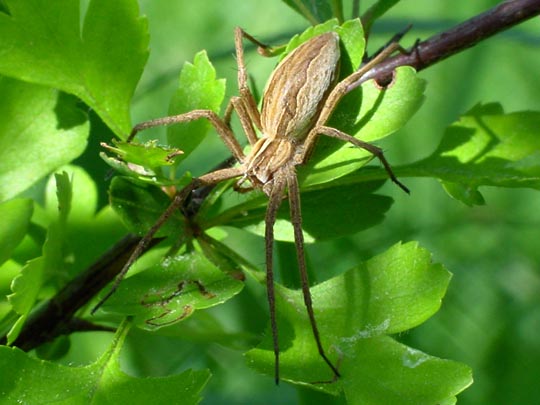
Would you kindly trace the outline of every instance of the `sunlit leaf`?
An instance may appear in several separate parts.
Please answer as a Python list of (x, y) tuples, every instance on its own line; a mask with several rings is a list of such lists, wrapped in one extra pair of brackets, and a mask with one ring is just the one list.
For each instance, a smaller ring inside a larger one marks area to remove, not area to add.
[(200, 400), (200, 393), (210, 377), (208, 370), (196, 371), (189, 370), (179, 374), (156, 378), (135, 378), (121, 370), (118, 358), (128, 329), (125, 323), (119, 330), (109, 349), (95, 362), (87, 366), (71, 367), (37, 359), (16, 348), (0, 347), (0, 368), (4, 377), (0, 380), (0, 389), (4, 403), (68, 403), (72, 404), (95, 403), (111, 403), (132, 402), (135, 398), (142, 403), (176, 403), (180, 392), (183, 404), (197, 404)]
[(98, 0), (90, 1), (81, 26), (80, 2), (68, 0), (59, 0), (45, 4), (40, 0), (4, 1), (9, 14), (0, 14), (0, 73), (18, 79), (59, 89), (77, 96), (98, 113), (103, 120), (120, 137), (126, 136), (130, 129), (129, 104), (148, 54), (148, 36), (146, 32), (146, 20), (140, 17), (137, 2), (133, 0), (120, 0), (116, 1)]

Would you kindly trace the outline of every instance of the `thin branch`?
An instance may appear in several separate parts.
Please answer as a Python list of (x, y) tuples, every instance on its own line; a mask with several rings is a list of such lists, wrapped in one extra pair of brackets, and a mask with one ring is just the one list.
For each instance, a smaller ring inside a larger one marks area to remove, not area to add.
[(371, 70), (364, 78), (366, 79), (375, 78), (381, 82), (391, 82), (393, 70), (399, 66), (412, 66), (418, 71), (423, 70), (448, 57), (465, 50), (490, 37), (540, 14), (540, 0), (512, 0), (504, 2), (497, 6), (448, 30), (416, 44), (408, 54), (401, 54), (387, 59)]

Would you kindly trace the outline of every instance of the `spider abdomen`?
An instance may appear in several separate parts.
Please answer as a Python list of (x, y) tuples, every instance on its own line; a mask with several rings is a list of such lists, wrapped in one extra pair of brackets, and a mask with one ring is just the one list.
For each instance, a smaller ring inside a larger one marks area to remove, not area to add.
[(327, 32), (311, 39), (292, 51), (276, 68), (269, 79), (264, 94), (261, 115), (261, 123), (263, 131), (268, 137), (279, 137), (299, 141), (303, 140), (316, 121), (329, 93), (335, 85), (339, 70), (340, 51), (338, 34), (334, 32)]

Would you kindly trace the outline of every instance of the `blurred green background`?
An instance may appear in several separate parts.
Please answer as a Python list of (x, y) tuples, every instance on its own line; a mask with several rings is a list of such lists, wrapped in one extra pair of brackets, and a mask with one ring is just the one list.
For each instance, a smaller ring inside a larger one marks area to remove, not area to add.
[[(530, 404), (540, 402), (540, 243), (540, 194), (534, 190), (482, 188), (487, 205), (471, 208), (449, 198), (435, 179), (402, 179), (412, 191), (409, 197), (388, 183), (381, 191), (396, 200), (384, 223), (354, 237), (321, 243), (307, 248), (310, 263), (326, 264), (316, 270), (317, 282), (322, 281), (387, 248), (398, 241), (417, 240), (455, 275), (440, 312), (423, 325), (399, 338), (406, 343), (430, 354), (467, 363), (473, 368), (475, 383), (458, 398), (461, 404)], [(428, 82), (425, 103), (408, 125), (383, 143), (387, 158), (395, 166), (423, 158), (435, 149), (446, 127), (477, 103), (500, 102), (506, 112), (540, 109), (540, 20), (536, 18), (419, 73)], [(191, 61), (198, 50), (206, 49), (220, 76), (227, 78), (227, 95), (236, 94), (236, 64), (233, 54), (233, 28), (240, 26), (263, 42), (279, 44), (309, 24), (281, 1), (209, 0), (198, 2), (187, 0), (164, 1), (140, 0), (141, 10), (148, 17), (151, 50), (150, 59), (133, 102), (133, 123), (165, 115), (183, 62)], [(307, 392), (299, 394), (285, 383), (276, 389), (271, 378), (254, 375), (235, 352), (215, 344), (189, 343), (179, 348), (177, 340), (135, 332), (130, 335), (125, 356), (126, 367), (139, 374), (163, 375), (174, 370), (164, 369), (159, 359), (183, 359), (182, 366), (205, 367), (191, 353), (203, 344), (214, 364), (214, 376), (205, 392), (204, 404), (227, 403), (301, 403), (313, 399)], [(417, 38), (425, 39), (496, 5), (498, 1), (453, 2), (419, 0), (401, 2), (374, 26), (371, 51), (409, 24), (414, 26), (402, 43), (409, 47)], [(207, 171), (228, 155), (217, 136), (210, 136), (185, 163), (196, 175)], [(231, 230), (228, 242), (257, 263), (264, 264), (262, 239)], [(246, 53), (247, 68), (261, 91), (275, 61), (262, 59), (252, 50)], [(235, 316), (235, 306), (242, 306), (242, 297), (214, 310), (233, 329), (242, 331), (246, 322)], [(66, 361), (77, 361), (100, 351), (108, 343), (109, 335), (103, 334), (102, 342), (89, 335), (77, 334), (77, 340), (86, 340), (88, 353), (71, 353)], [(292, 245), (278, 244), (279, 260), (284, 264), (294, 259)], [(266, 323), (265, 308), (260, 308), (260, 319), (251, 319), (262, 331)], [(152, 338), (151, 358), (144, 355), (141, 345), (148, 345)], [(89, 161), (98, 148), (88, 150), (81, 161)], [(106, 185), (102, 181), (101, 202), (106, 203)], [(160, 137), (163, 130), (148, 132), (147, 137)], [(100, 166), (93, 169), (99, 176), (108, 169)], [(252, 294), (265, 294), (260, 288), (250, 288)], [(346, 13), (350, 16), (350, 4), (346, 2)], [(104, 140), (109, 140), (111, 135), (103, 134)], [(372, 2), (362, 2), (362, 9)]]

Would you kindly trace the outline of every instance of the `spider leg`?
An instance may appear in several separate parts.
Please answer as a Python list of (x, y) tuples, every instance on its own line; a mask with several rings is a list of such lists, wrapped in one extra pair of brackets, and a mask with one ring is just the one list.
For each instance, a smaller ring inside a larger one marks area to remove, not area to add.
[(339, 139), (345, 142), (349, 142), (358, 147), (366, 150), (370, 152), (380, 160), (388, 174), (391, 180), (407, 193), (410, 192), (408, 188), (398, 180), (394, 174), (390, 165), (384, 156), (383, 151), (376, 146), (360, 140), (334, 128), (325, 125), (341, 99), (346, 94), (366, 81), (365, 75), (378, 64), (387, 58), (394, 52), (400, 48), (399, 43), (392, 43), (359, 69), (344, 79), (336, 85), (329, 95), (322, 109), (316, 124), (313, 129), (309, 132), (304, 142), (304, 147), (298, 161), (303, 164), (308, 160), (316, 140), (319, 135), (324, 135)]
[(164, 126), (197, 120), (200, 119), (207, 119), (213, 126), (224, 143), (238, 161), (243, 162), (245, 158), (242, 148), (229, 127), (214, 111), (208, 110), (194, 110), (189, 112), (177, 115), (159, 118), (152, 120), (140, 123), (134, 126), (127, 140), (128, 143), (133, 139), (138, 132), (147, 129), (160, 126)]
[(249, 113), (249, 106), (248, 108), (242, 97), (235, 96), (230, 99), (225, 112), (224, 117), (224, 121), (226, 125), (230, 128), (230, 122), (233, 110), (236, 110), (238, 116), (242, 127), (245, 134), (250, 144), (250, 145), (254, 145), (258, 139), (253, 125), (255, 121), (253, 121), (252, 114)]
[(178, 191), (175, 195), (171, 203), (140, 241), (116, 277), (110, 289), (91, 310), (92, 315), (112, 296), (119, 286), (129, 269), (144, 251), (157, 232), (183, 203), (193, 190), (201, 186), (210, 185), (241, 175), (242, 172), (240, 168), (226, 168), (215, 171), (194, 179), (185, 187)]
[(145, 248), (150, 242), (156, 233), (171, 216), (176, 209), (179, 208), (187, 196), (198, 186), (197, 179), (195, 179), (190, 184), (178, 192), (175, 195), (171, 203), (161, 215), (156, 222), (144, 236), (140, 241), (116, 277), (109, 291), (100, 300), (91, 311), (92, 315), (112, 296), (119, 286), (124, 277), (131, 266), (143, 252)]
[(410, 193), (409, 189), (397, 179), (381, 148), (367, 142), (362, 141), (335, 128), (324, 126), (320, 126), (312, 130), (318, 134), (324, 135), (338, 139), (342, 141), (351, 143), (359, 148), (364, 149), (371, 153), (378, 158), (388, 174), (391, 180), (404, 191), (408, 194)]
[(248, 34), (239, 27), (235, 28), (235, 47), (238, 70), (238, 75), (237, 77), (240, 96), (239, 98), (244, 106), (245, 111), (251, 120), (260, 131), (261, 127), (261, 123), (260, 114), (258, 110), (256, 101), (248, 85), (248, 76), (244, 58), (244, 50), (242, 42), (243, 38), (245, 38), (256, 44), (260, 47), (265, 47), (263, 45)]
[(301, 204), (298, 180), (293, 166), (289, 166), (286, 175), (288, 192), (289, 196), (290, 212), (291, 221), (293, 226), (298, 265), (301, 278), (301, 284), (304, 301), (306, 307), (315, 341), (318, 349), (319, 354), (324, 360), (333, 372), (335, 377), (339, 377), (340, 373), (326, 355), (323, 347), (321, 341), (314, 313), (306, 265), (302, 227)]
[(274, 232), (273, 228), (276, 220), (278, 209), (281, 203), (286, 183), (286, 179), (281, 176), (276, 176), (269, 195), (269, 201), (265, 219), (265, 244), (266, 266), (266, 278), (267, 296), (269, 307), (275, 362), (275, 380), (276, 386), (279, 382), (279, 347), (277, 323), (275, 304), (275, 296), (273, 266), (273, 254)]

